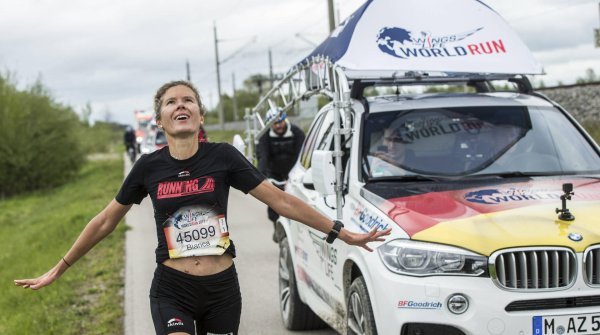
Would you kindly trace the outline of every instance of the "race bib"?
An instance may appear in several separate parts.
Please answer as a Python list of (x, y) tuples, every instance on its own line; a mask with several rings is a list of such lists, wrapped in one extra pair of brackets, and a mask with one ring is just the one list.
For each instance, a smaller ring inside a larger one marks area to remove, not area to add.
[(225, 216), (221, 213), (216, 212), (214, 209), (200, 206), (188, 206), (180, 209), (171, 216), (163, 225), (165, 235), (170, 258), (180, 258), (193, 256), (214, 255), (222, 255), (230, 245), (229, 234)]

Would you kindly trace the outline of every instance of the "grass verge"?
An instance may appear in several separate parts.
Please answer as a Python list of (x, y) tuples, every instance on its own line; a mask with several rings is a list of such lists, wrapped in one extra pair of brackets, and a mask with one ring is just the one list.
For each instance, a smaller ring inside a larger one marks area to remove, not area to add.
[(34, 278), (44, 273), (57, 263), (76, 239), (83, 228), (115, 195), (123, 179), (123, 162), (121, 158), (110, 160), (88, 161), (74, 180), (56, 189), (24, 195), (0, 201), (0, 244), (4, 249), (0, 256), (2, 293), (0, 297), (0, 334), (123, 334), (123, 298), (124, 238), (126, 227), (122, 222), (114, 232), (100, 243), (53, 284), (38, 291), (25, 290), (14, 286), (13, 279)]
[(209, 130), (208, 132), (207, 130), (209, 141), (212, 142), (226, 142), (231, 144), (233, 140), (233, 135), (238, 134), (244, 138), (245, 138), (245, 134), (243, 130)]

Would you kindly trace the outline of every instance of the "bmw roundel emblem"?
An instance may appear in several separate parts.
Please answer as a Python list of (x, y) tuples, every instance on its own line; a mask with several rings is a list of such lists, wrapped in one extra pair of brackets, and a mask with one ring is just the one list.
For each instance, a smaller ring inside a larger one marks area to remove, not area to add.
[(582, 240), (583, 238), (584, 237), (580, 234), (576, 233), (569, 233), (568, 238), (573, 241), (578, 242)]

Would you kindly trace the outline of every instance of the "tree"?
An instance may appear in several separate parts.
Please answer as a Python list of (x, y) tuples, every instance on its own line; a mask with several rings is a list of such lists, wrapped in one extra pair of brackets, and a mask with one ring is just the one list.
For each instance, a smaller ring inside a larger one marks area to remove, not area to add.
[(81, 117), (82, 123), (86, 126), (90, 126), (90, 121), (91, 115), (93, 111), (91, 105), (92, 104), (88, 101), (81, 111)]
[(271, 89), (270, 84), (270, 80), (267, 75), (259, 74), (255, 74), (244, 80), (243, 85), (248, 91), (252, 91), (257, 92), (259, 96), (261, 96), (266, 93)]
[(576, 80), (576, 84), (582, 84), (587, 83), (594, 82), (598, 79), (596, 75), (594, 70), (592, 68), (588, 68), (587, 70), (586, 68), (586, 73), (585, 77), (578, 77)]
[(588, 68), (586, 71), (586, 78), (588, 82), (593, 82), (597, 80), (598, 79), (596, 75), (594, 70), (592, 68)]
[(546, 87), (544, 81), (542, 80), (540, 80), (538, 86), (538, 88), (542, 89)]
[(39, 80), (28, 89), (24, 91), (17, 90), (15, 85), (0, 76), (0, 117), (3, 123), (3, 128), (0, 134), (0, 197), (8, 196), (28, 191), (53, 187), (64, 183), (78, 171), (84, 160), (84, 153), (79, 145), (78, 136), (81, 124), (77, 115), (70, 107), (65, 107), (54, 101)]
[[(255, 74), (244, 80), (241, 88), (237, 89), (235, 95), (238, 115), (237, 116), (237, 120), (242, 120), (244, 115), (245, 108), (253, 108), (258, 102), (261, 95), (267, 92), (270, 88), (269, 76), (261, 74)], [(231, 95), (223, 94), (221, 98), (223, 105), (225, 120), (227, 122), (233, 121), (235, 119), (233, 115), (234, 108), (233, 107), (233, 98)], [(217, 122), (216, 121), (217, 114), (212, 110), (206, 115), (207, 123)]]

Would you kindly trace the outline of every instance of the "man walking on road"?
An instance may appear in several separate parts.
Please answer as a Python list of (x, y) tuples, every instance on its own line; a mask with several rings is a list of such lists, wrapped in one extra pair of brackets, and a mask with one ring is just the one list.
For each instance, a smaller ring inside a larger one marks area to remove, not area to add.
[[(283, 190), (289, 174), (297, 159), (306, 135), (298, 126), (292, 124), (287, 118), (285, 112), (279, 108), (269, 110), (266, 117), (266, 121), (268, 122), (274, 119), (270, 131), (260, 138), (257, 148), (258, 170), (268, 178), (277, 187)], [(274, 242), (278, 242), (276, 234), (275, 225), (279, 216), (270, 206), (268, 209), (268, 217), (273, 223), (274, 229), (272, 238)]]

